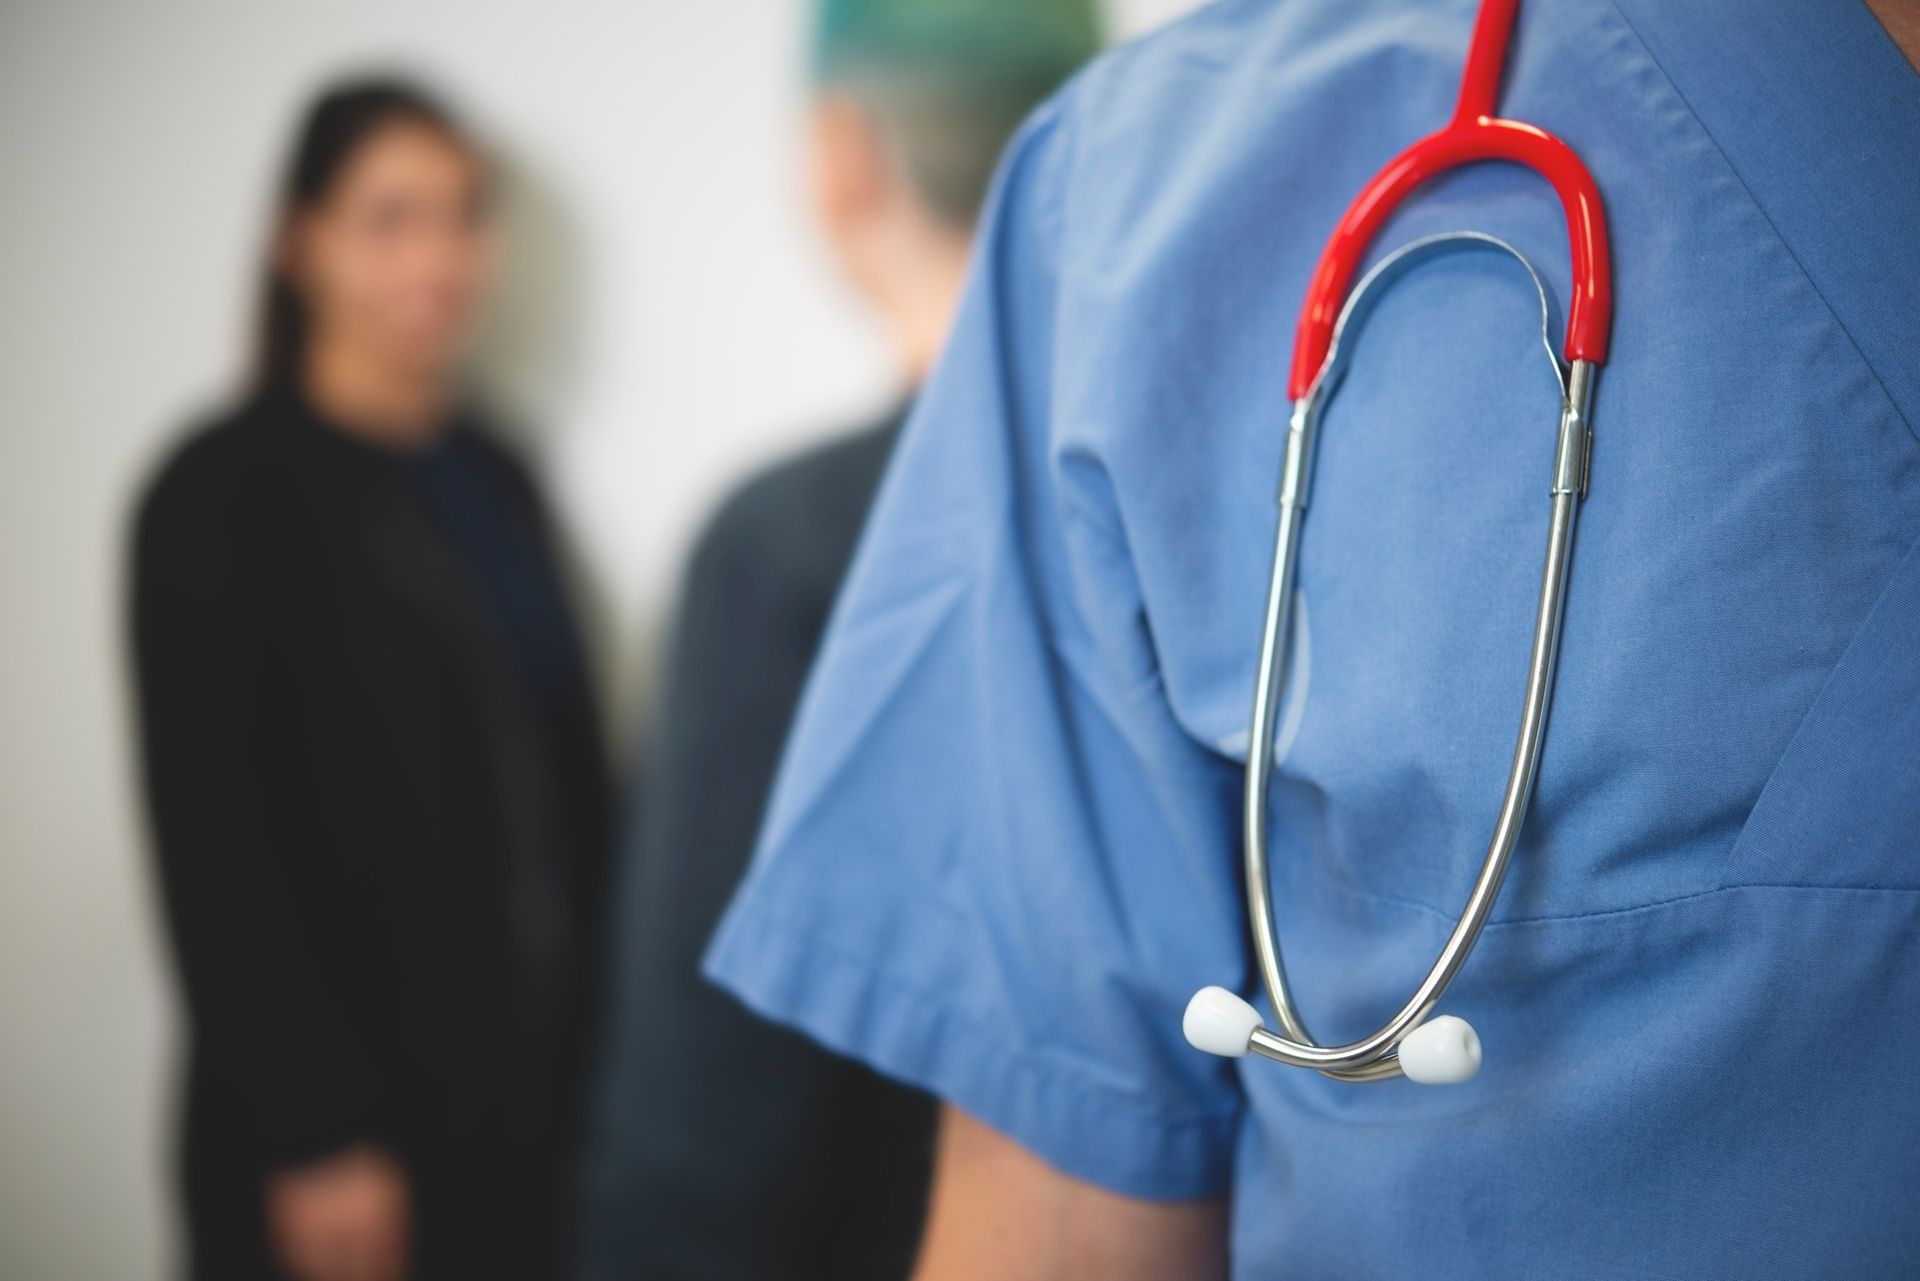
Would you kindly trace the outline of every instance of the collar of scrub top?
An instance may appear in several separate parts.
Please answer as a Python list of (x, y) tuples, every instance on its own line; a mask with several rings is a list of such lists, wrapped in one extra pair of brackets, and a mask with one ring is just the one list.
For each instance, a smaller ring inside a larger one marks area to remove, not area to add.
[[(1612, 309), (1609, 253), (1599, 190), (1571, 147), (1538, 127), (1495, 116), (1497, 92), (1519, 0), (1484, 0), (1477, 14), (1457, 105), (1449, 124), (1399, 153), (1368, 183), (1345, 210), (1315, 269), (1299, 321), (1288, 388), (1293, 404), (1278, 496), (1279, 512), (1255, 683), (1244, 801), (1244, 861), (1250, 926), (1262, 980), (1280, 1030), (1268, 1030), (1252, 1003), (1222, 987), (1204, 987), (1190, 1001), (1182, 1026), (1195, 1048), (1235, 1058), (1251, 1053), (1346, 1081), (1379, 1081), (1402, 1075), (1421, 1083), (1459, 1083), (1478, 1072), (1483, 1050), (1469, 1023), (1455, 1016), (1430, 1017), (1486, 924), (1521, 831), (1533, 789), (1551, 698), (1575, 519), (1586, 485), (1591, 439), (1589, 415), (1595, 370), (1605, 359)], [(1339, 338), (1366, 313), (1372, 293), (1436, 251), (1483, 246), (1513, 255), (1531, 274), (1546, 318), (1546, 296), (1537, 274), (1512, 245), (1476, 232), (1451, 233), (1416, 241), (1379, 262), (1349, 295), (1348, 288), (1360, 261), (1389, 215), (1420, 185), (1448, 170), (1488, 159), (1520, 164), (1545, 177), (1564, 204), (1574, 285), (1563, 347), (1568, 366), (1564, 380), (1553, 360), (1561, 395), (1548, 540), (1517, 743), (1493, 836), (1465, 908), (1428, 973), (1399, 1011), (1372, 1034), (1343, 1046), (1322, 1046), (1308, 1032), (1290, 993), (1275, 924), (1267, 862), (1267, 795), (1278, 693), (1284, 686), (1298, 541), (1307, 503), (1318, 418), (1345, 370)]]

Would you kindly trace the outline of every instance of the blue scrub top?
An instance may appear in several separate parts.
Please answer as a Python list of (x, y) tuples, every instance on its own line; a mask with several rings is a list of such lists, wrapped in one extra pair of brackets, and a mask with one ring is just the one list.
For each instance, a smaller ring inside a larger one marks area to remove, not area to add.
[[(1144, 1198), (1232, 1194), (1235, 1277), (1911, 1276), (1920, 1268), (1920, 80), (1863, 5), (1846, 0), (1528, 0), (1500, 104), (1573, 144), (1604, 192), (1615, 254), (1616, 336), (1597, 388), (1591, 489), (1576, 542), (1556, 700), (1532, 813), (1493, 921), (1444, 1005), (1478, 1026), (1488, 1061), (1467, 1086), (1347, 1085), (1257, 1059), (1210, 1059), (1183, 1043), (1181, 1010), (1203, 983), (1255, 991), (1238, 863), (1238, 792), (1296, 314), (1319, 250), (1344, 205), (1384, 160), (1451, 112), (1473, 14), (1467, 2), (1229, 0), (1106, 58), (1031, 122), (1004, 163), (955, 335), (894, 460), (797, 726), (754, 870), (712, 947), (709, 972), (756, 1008), (946, 1098), (1074, 1176)], [(1546, 521), (1557, 403), (1527, 279), (1501, 256), (1468, 252), (1420, 266), (1382, 299), (1324, 421), (1273, 799), (1277, 909), (1303, 1014), (1324, 1040), (1366, 1033), (1402, 1002), (1455, 921), (1489, 837), (1517, 721)], [(1473, 227), (1514, 241), (1568, 298), (1565, 224), (1549, 188), (1525, 170), (1492, 164), (1440, 180), (1388, 225), (1375, 256), (1422, 233)]]

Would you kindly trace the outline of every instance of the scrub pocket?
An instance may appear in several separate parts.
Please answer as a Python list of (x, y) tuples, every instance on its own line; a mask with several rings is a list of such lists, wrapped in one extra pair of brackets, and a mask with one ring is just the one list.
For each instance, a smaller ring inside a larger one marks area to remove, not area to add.
[(1920, 890), (1920, 542), (1914, 543), (1831, 674), (1766, 783), (1723, 868), (1721, 886), (1760, 885)]

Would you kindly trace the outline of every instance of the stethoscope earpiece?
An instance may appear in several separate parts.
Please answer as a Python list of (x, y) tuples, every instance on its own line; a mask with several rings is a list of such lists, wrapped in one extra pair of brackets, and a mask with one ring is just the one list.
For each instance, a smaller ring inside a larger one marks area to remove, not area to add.
[(1440, 1015), (1413, 1029), (1399, 1043), (1398, 1058), (1401, 1069), (1408, 1080), (1421, 1084), (1457, 1084), (1466, 1082), (1476, 1075), (1482, 1063), (1482, 1047), (1475, 1029), (1464, 1019), (1450, 1015)]
[(1183, 1018), (1183, 1034), (1193, 1047), (1206, 1053), (1224, 1057), (1244, 1057), (1249, 1051), (1252, 1034), (1262, 1027), (1263, 1020), (1255, 1007), (1237, 994), (1216, 984), (1199, 989), (1190, 1000)]

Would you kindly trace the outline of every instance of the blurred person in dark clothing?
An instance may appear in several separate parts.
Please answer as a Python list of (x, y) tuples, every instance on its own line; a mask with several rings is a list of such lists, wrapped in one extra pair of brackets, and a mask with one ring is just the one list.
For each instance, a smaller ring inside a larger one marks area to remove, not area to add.
[(136, 513), (131, 631), (141, 705), (145, 772), (162, 892), (189, 1023), (181, 1159), (192, 1276), (204, 1281), (530, 1280), (554, 1275), (579, 1101), (605, 842), (607, 777), (588, 677), (542, 506), (529, 478), (460, 393), (460, 346), (491, 270), (487, 164), (471, 136), (423, 92), (399, 82), (361, 81), (327, 91), (308, 111), (287, 174), (272, 245), (255, 384), (237, 407), (192, 434), (159, 469)]
[(816, 212), (844, 273), (879, 315), (898, 352), (901, 401), (876, 421), (764, 473), (730, 497), (699, 541), (684, 586), (644, 788), (616, 901), (616, 960), (582, 1209), (582, 1275), (592, 1281), (827, 1281), (903, 1278), (911, 1267), (924, 1215), (935, 1115), (933, 1101), (750, 1014), (699, 976), (701, 952), (746, 869), (790, 717), (909, 399), (940, 351), (966, 273), (972, 225), (1001, 148), (1021, 119), (1100, 45), (1096, 7), (1086, 0), (828, 0), (818, 12), (811, 155)]

